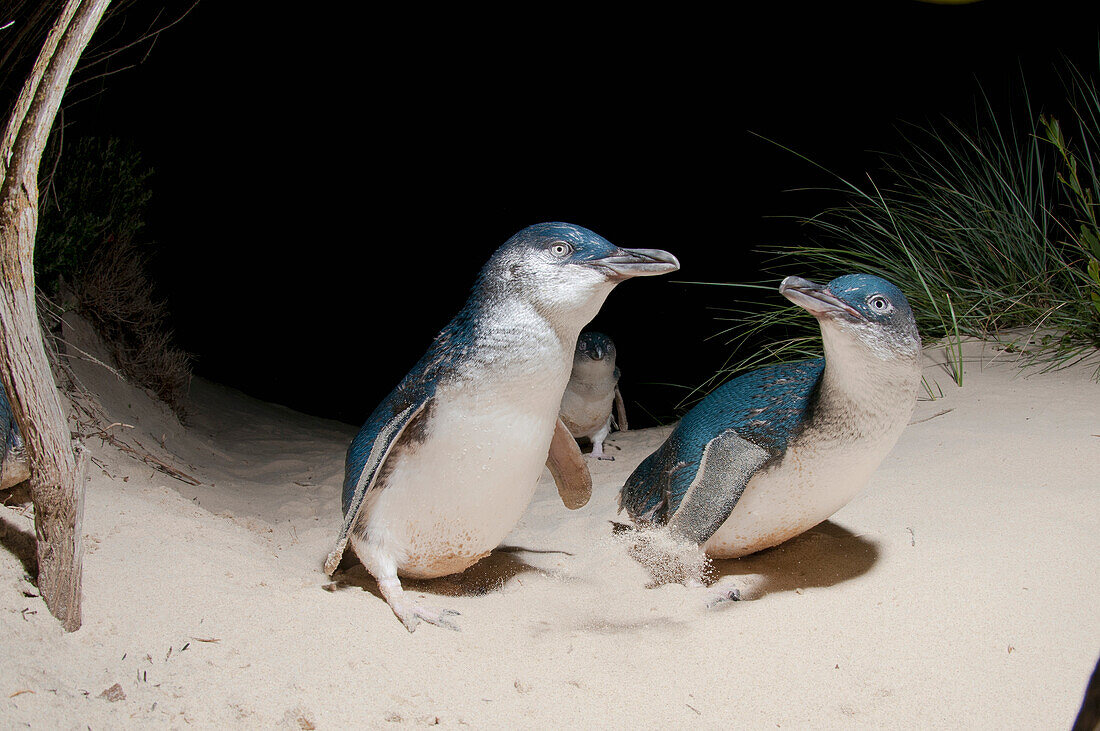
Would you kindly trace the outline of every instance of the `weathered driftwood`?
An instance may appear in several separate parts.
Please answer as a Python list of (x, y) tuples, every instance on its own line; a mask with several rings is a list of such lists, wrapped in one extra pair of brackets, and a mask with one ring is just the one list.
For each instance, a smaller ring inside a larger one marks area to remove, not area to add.
[(39, 590), (49, 609), (69, 632), (81, 625), (82, 522), (86, 455), (81, 445), (73, 445), (62, 405), (43, 345), (37, 317), (32, 253), (38, 223), (38, 170), (45, 145), (73, 69), (111, 0), (68, 0), (61, 10), (14, 107), (0, 140), (0, 380), (8, 391), (14, 415), (22, 433), (31, 470), (30, 486), (35, 515)]

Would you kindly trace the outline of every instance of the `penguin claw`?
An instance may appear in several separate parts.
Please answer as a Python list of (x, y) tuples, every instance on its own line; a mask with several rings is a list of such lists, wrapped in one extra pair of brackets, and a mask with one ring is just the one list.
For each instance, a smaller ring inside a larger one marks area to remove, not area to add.
[(447, 609), (434, 609), (415, 604), (411, 604), (405, 607), (391, 607), (397, 617), (409, 632), (413, 633), (421, 620), (427, 623), (455, 631), (461, 631), (460, 627), (447, 617), (462, 615), (458, 611)]
[(706, 605), (709, 609), (730, 602), (741, 601), (741, 594), (739, 589), (735, 588), (727, 589), (715, 593), (708, 598)]
[(462, 627), (446, 618), (452, 616), (460, 616), (460, 612), (444, 609), (437, 612), (433, 618), (423, 617), (425, 621), (437, 626), (457, 632), (461, 632)]

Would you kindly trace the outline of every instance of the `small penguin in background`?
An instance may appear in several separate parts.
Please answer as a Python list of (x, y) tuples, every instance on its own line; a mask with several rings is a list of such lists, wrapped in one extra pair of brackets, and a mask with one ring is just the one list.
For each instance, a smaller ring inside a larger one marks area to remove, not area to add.
[(461, 572), (491, 552), (515, 525), (531, 500), (545, 463), (549, 467), (567, 508), (583, 507), (591, 494), (591, 479), (576, 442), (557, 416), (580, 331), (594, 317), (615, 285), (631, 277), (663, 274), (680, 268), (675, 256), (661, 250), (619, 248), (588, 229), (565, 223), (542, 223), (521, 230), (494, 252), (482, 269), (463, 309), (440, 333), (417, 364), (373, 412), (347, 451), (342, 499), (344, 521), (336, 546), (325, 561), (325, 573), (333, 574), (349, 541), (398, 619), (412, 632), (420, 621), (454, 629), (451, 610), (424, 607), (405, 594), (398, 577), (431, 578)]
[[(640, 464), (620, 490), (619, 505), (638, 526), (664, 526), (678, 542), (697, 545), (711, 558), (735, 558), (783, 543), (828, 518), (858, 493), (895, 443), (911, 417), (921, 380), (921, 342), (911, 308), (901, 291), (888, 281), (872, 275), (855, 274), (838, 277), (824, 286), (794, 276), (784, 279), (778, 291), (818, 319), (825, 357), (761, 368), (739, 376), (716, 389), (685, 415), (662, 446)], [(736, 590), (715, 599), (739, 599)]]
[(620, 372), (616, 364), (616, 348), (610, 337), (600, 332), (583, 332), (578, 339), (571, 374), (562, 399), (559, 416), (573, 437), (590, 440), (592, 447), (591, 456), (603, 460), (614, 460), (613, 456), (604, 454), (603, 444), (611, 430), (614, 421), (619, 431), (628, 430), (624, 404), (618, 386)]
[(26, 458), (24, 444), (13, 414), (5, 389), (0, 385), (0, 489), (8, 489), (30, 478), (30, 471)]

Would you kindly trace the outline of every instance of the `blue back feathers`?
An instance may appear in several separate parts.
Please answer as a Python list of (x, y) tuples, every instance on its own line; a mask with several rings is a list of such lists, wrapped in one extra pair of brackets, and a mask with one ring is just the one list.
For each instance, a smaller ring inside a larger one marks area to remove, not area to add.
[(784, 453), (789, 441), (811, 414), (814, 393), (824, 370), (825, 359), (820, 358), (761, 368), (739, 376), (715, 390), (685, 415), (663, 445), (640, 464), (621, 489), (620, 503), (633, 518), (662, 523), (675, 512), (695, 477), (705, 448), (712, 439), (730, 429), (777, 457)]
[[(350, 444), (345, 459), (345, 476), (342, 492), (342, 509), (346, 516), (351, 505), (359, 478), (367, 462), (379, 433), (399, 414), (410, 406), (415, 407), (434, 396), (437, 380), (431, 375), (445, 364), (445, 358), (426, 363), (440, 342), (438, 337), (433, 347), (398, 385), (374, 410)], [(437, 349), (443, 351), (448, 350), (445, 346)]]

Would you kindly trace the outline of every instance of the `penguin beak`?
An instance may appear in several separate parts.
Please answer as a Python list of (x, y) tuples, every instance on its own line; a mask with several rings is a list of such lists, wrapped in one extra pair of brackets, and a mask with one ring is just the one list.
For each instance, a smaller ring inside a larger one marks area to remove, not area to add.
[(821, 317), (829, 315), (839, 315), (856, 319), (862, 319), (861, 314), (856, 310), (839, 299), (824, 286), (796, 276), (789, 276), (784, 279), (779, 288), (780, 293), (797, 305), (805, 309), (816, 317)]
[(666, 251), (654, 249), (633, 249), (619, 248), (610, 256), (584, 262), (587, 264), (605, 269), (613, 280), (622, 280), (637, 276), (649, 276), (662, 274), (678, 270), (680, 265), (676, 257)]

